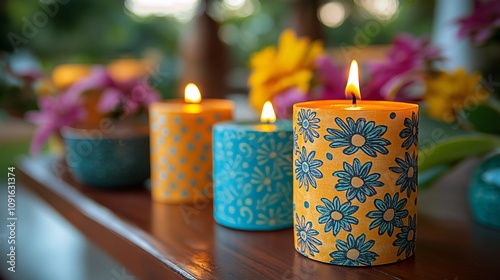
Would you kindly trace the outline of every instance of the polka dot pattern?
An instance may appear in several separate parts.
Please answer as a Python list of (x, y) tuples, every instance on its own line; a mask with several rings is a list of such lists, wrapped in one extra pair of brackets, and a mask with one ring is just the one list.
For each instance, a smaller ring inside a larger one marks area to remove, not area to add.
[(169, 107), (160, 102), (150, 105), (150, 126), (151, 164), (156, 167), (151, 171), (152, 196), (155, 201), (167, 203), (196, 203), (196, 200), (212, 193), (211, 187), (212, 160), (212, 136), (211, 131), (213, 126), (216, 122), (230, 120), (232, 119), (232, 106), (223, 106), (219, 108), (195, 113), (180, 112), (179, 105)]

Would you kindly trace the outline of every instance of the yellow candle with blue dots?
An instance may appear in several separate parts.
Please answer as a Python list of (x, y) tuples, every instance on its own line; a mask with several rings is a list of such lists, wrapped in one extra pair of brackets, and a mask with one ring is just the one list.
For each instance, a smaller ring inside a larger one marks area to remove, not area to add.
[(417, 214), (417, 195), (418, 175), (417, 171), (418, 141), (418, 105), (400, 102), (378, 101), (360, 101), (357, 64), (353, 62), (346, 90), (346, 97), (353, 100), (328, 100), (312, 101), (294, 104), (293, 124), (294, 128), (294, 237), (295, 247), (298, 252), (308, 258), (327, 263), (345, 266), (372, 266), (397, 262), (413, 256), (415, 251)]
[(215, 123), (232, 119), (233, 111), (233, 103), (228, 100), (201, 100), (201, 95), (197, 87), (193, 84), (187, 84), (185, 92), (185, 100), (172, 100), (152, 103), (149, 108), (150, 124), (151, 191), (153, 200), (159, 202), (177, 204), (181, 203), (190, 204), (203, 203), (212, 197), (212, 128)]

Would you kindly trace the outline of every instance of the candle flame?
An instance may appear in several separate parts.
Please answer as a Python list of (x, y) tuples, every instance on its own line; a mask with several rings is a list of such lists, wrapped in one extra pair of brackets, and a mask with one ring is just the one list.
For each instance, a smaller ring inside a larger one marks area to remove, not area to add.
[(353, 102), (353, 104), (356, 104), (356, 100), (361, 99), (361, 95), (359, 87), (359, 75), (358, 64), (356, 60), (353, 60), (351, 64), (349, 73), (348, 80), (345, 90), (345, 95), (347, 99), (348, 99), (352, 98)]
[(276, 116), (271, 102), (267, 100), (263, 106), (263, 107), (261, 115), (261, 122), (263, 122), (274, 123), (276, 120)]
[(200, 91), (197, 86), (193, 83), (189, 83), (185, 88), (185, 92), (184, 97), (186, 103), (200, 103), (202, 98), (201, 99), (201, 95)]

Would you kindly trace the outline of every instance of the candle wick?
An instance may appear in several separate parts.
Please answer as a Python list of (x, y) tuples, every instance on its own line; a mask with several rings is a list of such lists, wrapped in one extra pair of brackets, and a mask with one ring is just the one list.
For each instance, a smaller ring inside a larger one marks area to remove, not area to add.
[(356, 105), (356, 98), (355, 94), (352, 94), (351, 92), (352, 98), (352, 104), (355, 105)]

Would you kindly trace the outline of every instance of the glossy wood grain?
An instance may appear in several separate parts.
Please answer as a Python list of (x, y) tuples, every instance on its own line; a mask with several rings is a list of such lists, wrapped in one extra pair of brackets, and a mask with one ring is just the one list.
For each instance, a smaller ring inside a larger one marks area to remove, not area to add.
[(310, 260), (296, 253), (293, 247), (293, 233), (291, 229), (271, 232), (247, 232), (228, 229), (213, 222), (211, 202), (200, 199), (193, 205), (164, 205), (151, 202), (149, 191), (144, 188), (124, 191), (104, 191), (86, 187), (74, 181), (65, 166), (49, 157), (23, 158), (18, 165), (23, 183), (48, 202), (85, 235), (115, 258), (141, 279), (173, 279), (177, 278), (200, 279), (498, 279), (500, 272), (500, 232), (477, 225), (472, 220), (466, 199), (466, 188), (469, 166), (458, 170), (429, 191), (421, 193), (419, 197), (418, 235), (416, 256), (402, 262), (384, 266), (357, 268), (329, 265)]

